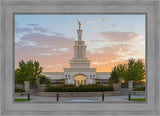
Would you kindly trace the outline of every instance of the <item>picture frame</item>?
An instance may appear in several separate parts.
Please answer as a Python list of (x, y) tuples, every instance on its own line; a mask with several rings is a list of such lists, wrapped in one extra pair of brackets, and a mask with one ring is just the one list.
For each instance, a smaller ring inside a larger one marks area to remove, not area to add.
[[(33, 116), (38, 115), (53, 115), (57, 116), (64, 115), (69, 115), (79, 116), (83, 115), (87, 116), (92, 115), (101, 116), (99, 115), (112, 116), (122, 116), (148, 115), (157, 116), (159, 115), (160, 107), (159, 108), (160, 103), (159, 99), (160, 95), (159, 86), (160, 81), (159, 76), (160, 73), (159, 68), (160, 64), (159, 63), (159, 29), (159, 0), (85, 0), (80, 1), (78, 0), (17, 0), (0, 0), (0, 23), (1, 27), (0, 36), (1, 34), (0, 45), (1, 49), (0, 50), (1, 55), (0, 60), (1, 68), (0, 66), (1, 92), (1, 115), (14, 115), (18, 116), (27, 115)], [(137, 14), (142, 13), (146, 14), (147, 18), (146, 36), (146, 68), (147, 76), (146, 81), (147, 85), (146, 89), (147, 93), (147, 102), (143, 103), (57, 103), (13, 103), (14, 87), (14, 25), (14, 13), (43, 14), (80, 14)]]

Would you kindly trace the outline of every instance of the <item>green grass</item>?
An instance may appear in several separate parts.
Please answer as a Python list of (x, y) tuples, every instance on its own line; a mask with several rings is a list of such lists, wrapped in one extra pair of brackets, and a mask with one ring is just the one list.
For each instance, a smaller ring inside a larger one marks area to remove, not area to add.
[[(145, 98), (131, 98), (131, 101), (145, 101)], [(124, 98), (127, 99), (128, 101), (128, 98)]]
[(132, 90), (135, 91), (145, 91), (145, 87), (136, 87)]
[[(28, 99), (22, 98), (15, 98), (15, 101), (28, 101)], [(29, 99), (32, 100), (33, 100), (33, 98)]]

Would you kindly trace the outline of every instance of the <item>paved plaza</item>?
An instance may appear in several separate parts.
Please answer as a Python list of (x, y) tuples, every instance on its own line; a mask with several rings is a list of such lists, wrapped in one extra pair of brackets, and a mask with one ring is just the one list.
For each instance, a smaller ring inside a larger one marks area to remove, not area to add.
[[(133, 101), (127, 101), (129, 100), (125, 99), (129, 97), (126, 95), (123, 95), (119, 96), (106, 96), (104, 97), (104, 101), (102, 101), (102, 97), (101, 96), (97, 97), (59, 97), (59, 101), (58, 102), (71, 102), (69, 103), (78, 102), (94, 102), (92, 103), (97, 102), (135, 102)], [(35, 103), (48, 103), (57, 102), (57, 99), (56, 97), (50, 97), (36, 96), (32, 96), (30, 97), (34, 99), (28, 102)], [(132, 95), (131, 98), (145, 98), (145, 96), (141, 95)], [(27, 98), (27, 96), (20, 96), (18, 97), (14, 97), (17, 98)]]

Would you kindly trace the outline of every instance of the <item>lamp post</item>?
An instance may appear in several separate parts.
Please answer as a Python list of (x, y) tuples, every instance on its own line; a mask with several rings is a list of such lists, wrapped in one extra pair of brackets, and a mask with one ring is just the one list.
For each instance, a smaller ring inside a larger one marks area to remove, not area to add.
[(129, 91), (128, 98), (129, 102), (131, 99), (131, 93)]
[(59, 100), (59, 93), (56, 93), (56, 96), (58, 102)]
[(30, 101), (30, 92), (28, 90), (27, 95), (27, 100)]
[(104, 92), (102, 92), (102, 101), (104, 101)]

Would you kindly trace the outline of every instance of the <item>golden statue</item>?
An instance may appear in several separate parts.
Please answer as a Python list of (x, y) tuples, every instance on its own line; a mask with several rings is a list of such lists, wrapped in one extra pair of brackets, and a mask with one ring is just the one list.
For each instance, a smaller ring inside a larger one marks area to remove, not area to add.
[(79, 30), (81, 30), (81, 23), (82, 22), (78, 21), (79, 26)]

